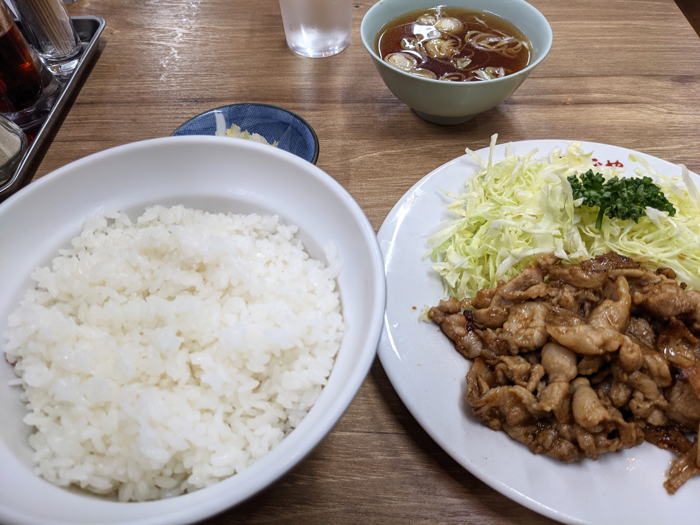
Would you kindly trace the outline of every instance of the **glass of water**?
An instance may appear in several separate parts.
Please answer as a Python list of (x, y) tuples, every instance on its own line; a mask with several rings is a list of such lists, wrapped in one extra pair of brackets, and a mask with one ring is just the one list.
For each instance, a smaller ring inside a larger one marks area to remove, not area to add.
[(352, 0), (280, 0), (280, 4), (286, 39), (289, 47), (294, 52), (305, 57), (317, 58), (335, 55), (345, 49), (350, 44), (352, 24)]

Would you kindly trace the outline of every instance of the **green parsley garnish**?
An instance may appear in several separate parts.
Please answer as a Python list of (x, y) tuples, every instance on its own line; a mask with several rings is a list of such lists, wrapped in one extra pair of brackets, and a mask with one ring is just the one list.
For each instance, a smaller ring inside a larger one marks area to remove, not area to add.
[(661, 190), (650, 177), (635, 177), (625, 178), (613, 177), (606, 180), (602, 174), (589, 171), (579, 176), (573, 175), (567, 178), (571, 186), (574, 199), (584, 198), (582, 204), (589, 207), (598, 207), (599, 211), (595, 225), (596, 229), (601, 230), (603, 217), (606, 213), (609, 218), (630, 219), (636, 222), (646, 214), (645, 207), (651, 207), (661, 211), (667, 211), (671, 217), (675, 215), (676, 210)]

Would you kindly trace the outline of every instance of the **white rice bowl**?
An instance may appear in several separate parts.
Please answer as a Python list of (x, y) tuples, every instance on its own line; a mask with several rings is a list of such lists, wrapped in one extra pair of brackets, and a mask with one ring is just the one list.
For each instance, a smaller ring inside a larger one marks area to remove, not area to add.
[(318, 398), (330, 374), (342, 338), (343, 326), (335, 280), (341, 267), (333, 251), (329, 251), (330, 267), (308, 256), (295, 236), (297, 227), (281, 224), (277, 216), (211, 214), (177, 205), (171, 208), (151, 207), (134, 222), (118, 211), (89, 219), (78, 237), (47, 267), (38, 268), (32, 275), (38, 286), (29, 290), (20, 307), (9, 316), (5, 353), (26, 393), (31, 412), (23, 420), (37, 429), (28, 440), (35, 452), (36, 472), (59, 486), (75, 485), (98, 494), (118, 493), (120, 501), (141, 501), (170, 497), (208, 486), (241, 471), (268, 453), (303, 419)]
[[(3, 339), (0, 343), (0, 415), (0, 524), (57, 525), (125, 523), (147, 525), (192, 523), (209, 517), (254, 495), (295, 466), (318, 444), (340, 418), (361, 385), (373, 361), (383, 319), (385, 292), (383, 263), (373, 230), (360, 208), (340, 185), (313, 165), (286, 152), (255, 143), (212, 137), (170, 137), (122, 146), (81, 159), (36, 181), (3, 203), (0, 210), (0, 335), (26, 325), (22, 312), (8, 326), (8, 321), (34, 283), (30, 276), (36, 267), (48, 267), (60, 249), (71, 249), (70, 240), (79, 234), (86, 219), (121, 210), (134, 220), (149, 207), (159, 204), (168, 207), (178, 204), (212, 213), (277, 216), (281, 224), (299, 226), (296, 235), (310, 256), (328, 266), (327, 247), (335, 245), (342, 266), (335, 281), (340, 298), (344, 330), (329, 378), (315, 375), (310, 389), (294, 384), (285, 385), (282, 408), (271, 411), (285, 421), (279, 428), (258, 415), (247, 418), (244, 428), (250, 433), (249, 421), (263, 430), (259, 448), (240, 446), (233, 436), (218, 437), (223, 444), (218, 453), (206, 446), (210, 466), (214, 468), (172, 489), (164, 476), (159, 476), (158, 495), (133, 483), (130, 500), (155, 497), (159, 500), (121, 502), (116, 495), (96, 496), (79, 489), (59, 487), (36, 473), (35, 451), (29, 444), (32, 428), (24, 422), (28, 409), (13, 369), (5, 360), (14, 360)], [(143, 470), (134, 479), (177, 457), (182, 457), (180, 434), (159, 440), (157, 427), (168, 420), (162, 394), (153, 389), (131, 413), (131, 445), (138, 444), (140, 459), (129, 464)], [(213, 397), (188, 398), (176, 415), (184, 419), (211, 400), (226, 382), (217, 383), (218, 371), (190, 368)], [(51, 393), (73, 401), (105, 403), (103, 386), (86, 383), (75, 388), (66, 384)], [(234, 392), (221, 393), (244, 405), (243, 377), (257, 379), (266, 358), (256, 356), (275, 352), (264, 350), (236, 368), (241, 380)], [(153, 329), (142, 338), (161, 352), (176, 352), (183, 334)], [(145, 376), (175, 383), (181, 378), (175, 369), (157, 376), (158, 360), (154, 355), (141, 355)], [(240, 333), (212, 335), (212, 320), (192, 309), (189, 313), (211, 324), (194, 328), (221, 342), (234, 346)], [(94, 355), (79, 350), (71, 356), (76, 367), (95, 367)], [(74, 453), (55, 444), (47, 446), (56, 457)], [(120, 304), (102, 318), (110, 326), (110, 317), (127, 309)], [(42, 370), (35, 368), (28, 380), (42, 383)], [(108, 418), (99, 424), (87, 423), (98, 436)], [(146, 415), (147, 426), (138, 426), (139, 411)], [(116, 370), (106, 383), (123, 381)], [(172, 497), (163, 496), (199, 487), (203, 488)], [(140, 431), (145, 428), (155, 429), (157, 437)], [(59, 461), (51, 468), (58, 473), (62, 468)], [(304, 417), (304, 404), (314, 404)], [(333, 263), (325, 272), (338, 273)], [(43, 322), (38, 332), (47, 330), (49, 323)], [(100, 448), (90, 437), (88, 447)], [(224, 448), (236, 459), (225, 458)], [(178, 394), (171, 388), (165, 397)]]

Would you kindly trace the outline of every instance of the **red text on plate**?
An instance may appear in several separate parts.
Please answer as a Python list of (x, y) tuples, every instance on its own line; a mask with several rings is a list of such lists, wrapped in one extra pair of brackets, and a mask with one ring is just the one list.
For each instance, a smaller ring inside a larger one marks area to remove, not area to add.
[[(625, 166), (618, 160), (613, 161), (607, 160), (605, 166), (608, 167), (622, 168)], [(592, 160), (593, 166), (603, 166), (603, 163), (597, 159), (595, 158), (590, 159)]]

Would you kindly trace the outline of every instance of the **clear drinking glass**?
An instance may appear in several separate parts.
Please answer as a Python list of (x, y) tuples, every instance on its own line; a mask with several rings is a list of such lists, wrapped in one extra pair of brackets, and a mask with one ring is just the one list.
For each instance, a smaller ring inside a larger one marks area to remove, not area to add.
[(66, 75), (71, 73), (77, 65), (82, 48), (80, 39), (73, 26), (70, 18), (61, 0), (13, 0), (23, 26), (27, 38), (45, 64), (55, 75)]
[(280, 0), (280, 4), (286, 39), (290, 49), (301, 56), (316, 58), (335, 55), (345, 49), (350, 44), (352, 23), (352, 0)]

